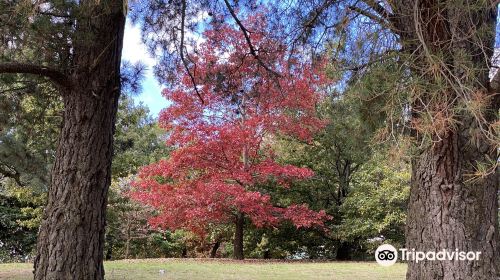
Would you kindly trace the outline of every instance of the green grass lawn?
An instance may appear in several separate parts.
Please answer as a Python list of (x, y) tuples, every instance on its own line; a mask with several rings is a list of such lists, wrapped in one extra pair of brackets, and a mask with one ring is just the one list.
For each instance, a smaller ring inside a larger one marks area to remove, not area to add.
[[(283, 280), (292, 279), (303, 280), (308, 279), (321, 280), (325, 279), (344, 280), (353, 280), (404, 279), (407, 265), (398, 263), (390, 267), (382, 267), (373, 262), (291, 262), (255, 261), (251, 260), (243, 261), (221, 260), (191, 259), (144, 259), (142, 260), (129, 260), (111, 261), (105, 263), (106, 279), (120, 280), (125, 279), (179, 279), (192, 280), (201, 279), (205, 280), (214, 279), (220, 280), (229, 279), (236, 279), (240, 280), (249, 279)], [(19, 280), (32, 279), (32, 263), (11, 264), (0, 264), (0, 279), (14, 279)], [(160, 274), (159, 270), (165, 270), (165, 274)]]

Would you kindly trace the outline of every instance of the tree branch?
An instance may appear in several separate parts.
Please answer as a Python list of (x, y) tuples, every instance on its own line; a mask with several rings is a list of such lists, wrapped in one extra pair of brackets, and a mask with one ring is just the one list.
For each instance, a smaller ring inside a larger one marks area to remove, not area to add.
[(236, 14), (234, 10), (231, 6), (228, 0), (224, 0), (224, 2), (230, 13), (232, 17), (238, 25), (244, 36), (248, 46), (251, 54), (263, 68), (277, 76), (281, 77), (281, 75), (272, 69), (270, 68), (262, 61), (257, 52), (251, 41), (249, 34), (250, 33), (239, 19)]
[(311, 16), (310, 19), (305, 22), (304, 25), (306, 28), (310, 28), (313, 27), (322, 13), (336, 1), (329, 0), (325, 0), (322, 5), (315, 10), (310, 13)]
[(394, 56), (391, 54), (397, 55), (401, 52), (397, 50), (388, 50), (378, 55), (374, 58), (364, 63), (360, 64), (353, 64), (349, 66), (341, 68), (343, 72), (344, 71), (354, 71), (356, 72), (361, 70), (367, 67), (369, 67), (375, 63), (381, 62), (385, 60), (389, 59)]
[[(317, 25), (320, 17), (325, 11), (327, 9), (336, 1), (333, 0), (325, 0), (321, 5), (314, 10), (309, 13), (307, 17), (308, 19), (303, 23), (298, 36), (296, 36), (292, 43), (291, 54), (295, 52), (296, 47), (296, 43), (300, 40), (305, 40), (304, 36), (305, 37), (309, 36), (310, 31)], [(326, 25), (324, 32), (330, 28), (335, 27), (335, 25), (328, 27)], [(321, 39), (317, 41), (317, 46), (321, 41)]]
[(368, 18), (369, 18), (375, 22), (387, 28), (392, 29), (389, 25), (389, 23), (382, 17), (376, 15), (360, 8), (355, 6), (348, 6), (349, 10), (350, 10)]
[(368, 6), (372, 10), (378, 14), (376, 15), (359, 7), (353, 6), (349, 6), (349, 9), (369, 18), (395, 33), (397, 34), (401, 33), (397, 31), (397, 18), (384, 7), (375, 1), (373, 0), (362, 0), (362, 2)]
[(56, 69), (44, 66), (37, 65), (25, 63), (7, 62), (9, 63), (0, 63), (0, 74), (10, 73), (27, 74), (32, 74), (46, 77), (55, 83), (61, 86), (68, 88), (72, 85), (71, 84), (69, 77), (64, 74)]
[(373, 0), (364, 0), (363, 2), (376, 12), (386, 20), (389, 22), (393, 21), (392, 20), (392, 16), (394, 16), (386, 10), (383, 6)]
[[(20, 173), (12, 167), (7, 166), (5, 167), (11, 169), (9, 170), (4, 169), (0, 164), (0, 175), (2, 175), (4, 177), (10, 178), (14, 180), (18, 185), (19, 186), (24, 186), (24, 185), (21, 181), (20, 177)], [(13, 171), (10, 171), (11, 170)]]
[(44, 11), (38, 10), (37, 13), (43, 15), (53, 17), (64, 18), (68, 18), (69, 20), (70, 16), (71, 15), (62, 14), (58, 14), (46, 11)]
[(181, 36), (180, 49), (179, 51), (182, 63), (190, 78), (193, 85), (195, 91), (202, 104), (204, 104), (204, 101), (197, 87), (197, 85), (195, 79), (188, 66), (188, 63), (185, 58), (184, 51), (184, 44), (185, 28), (186, 4), (186, 0), (182, 0), (181, 19)]
[(490, 84), (491, 89), (493, 92), (500, 93), (500, 68), (491, 79)]

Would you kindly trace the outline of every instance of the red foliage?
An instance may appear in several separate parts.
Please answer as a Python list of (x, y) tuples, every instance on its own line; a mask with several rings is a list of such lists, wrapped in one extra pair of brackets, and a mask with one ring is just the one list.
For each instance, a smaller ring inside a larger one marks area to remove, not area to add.
[(179, 78), (179, 84), (162, 93), (172, 104), (161, 113), (160, 125), (170, 132), (168, 144), (177, 148), (168, 159), (145, 167), (141, 171), (133, 194), (134, 198), (159, 210), (159, 214), (150, 221), (152, 225), (173, 229), (188, 229), (201, 234), (211, 224), (232, 223), (236, 212), (244, 212), (256, 226), (274, 226), (283, 220), (289, 220), (299, 227), (322, 226), (324, 221), (329, 218), (324, 211), (314, 212), (305, 205), (291, 205), (287, 207), (276, 207), (271, 201), (271, 197), (258, 188), (271, 180), (286, 188), (292, 180), (302, 180), (313, 176), (313, 172), (308, 168), (279, 164), (274, 159), (271, 144), (275, 135), (288, 135), (309, 142), (314, 133), (325, 124), (315, 116), (315, 108), (321, 96), (318, 92), (327, 80), (319, 71), (297, 59), (291, 62), (286, 59), (286, 47), (257, 29), (264, 24), (259, 17), (249, 18), (245, 24), (254, 31), (250, 35), (252, 42), (257, 50), (260, 60), (275, 72), (270, 71), (249, 54), (247, 43), (241, 32), (226, 24), (205, 32), (206, 41), (201, 44), (201, 50), (190, 55), (196, 66), (191, 69), (203, 99), (203, 105), (194, 92), (191, 78), (186, 74)]

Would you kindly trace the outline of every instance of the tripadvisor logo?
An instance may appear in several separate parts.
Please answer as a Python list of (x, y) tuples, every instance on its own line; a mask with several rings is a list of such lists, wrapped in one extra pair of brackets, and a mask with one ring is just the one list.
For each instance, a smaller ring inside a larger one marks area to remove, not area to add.
[[(400, 248), (399, 250), (402, 261), (414, 261), (417, 263), (423, 261), (442, 261), (446, 260), (455, 261), (476, 261), (480, 259), (481, 251), (472, 252), (474, 251), (465, 252), (467, 251), (459, 251), (458, 249), (450, 250), (442, 249), (438, 251), (429, 251), (425, 252), (421, 251), (416, 251), (415, 249), (409, 250), (404, 248)], [(379, 246), (375, 252), (375, 258), (378, 264), (385, 266), (390, 266), (397, 262), (398, 256), (398, 250), (390, 244), (384, 244)]]
[(376, 250), (375, 254), (375, 258), (378, 264), (382, 266), (390, 266), (396, 263), (398, 254), (396, 248), (389, 244), (384, 244), (380, 246)]

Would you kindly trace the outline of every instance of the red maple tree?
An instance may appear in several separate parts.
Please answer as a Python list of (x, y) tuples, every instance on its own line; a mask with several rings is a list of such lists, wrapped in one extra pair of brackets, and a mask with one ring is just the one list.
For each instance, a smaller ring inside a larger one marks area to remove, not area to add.
[[(243, 226), (246, 217), (257, 227), (278, 225), (282, 220), (290, 220), (297, 228), (304, 227), (323, 226), (323, 222), (330, 217), (323, 211), (311, 211), (306, 204), (275, 205), (265, 188), (266, 184), (273, 184), (288, 188), (291, 181), (306, 179), (314, 175), (311, 169), (277, 163), (272, 148), (273, 137), (287, 135), (309, 142), (317, 130), (324, 126), (324, 122), (315, 116), (315, 108), (321, 97), (318, 91), (327, 80), (321, 72), (297, 59), (289, 60), (286, 47), (278, 41), (272, 39), (264, 32), (257, 32), (264, 23), (258, 15), (248, 19), (244, 24), (253, 30), (249, 35), (258, 57), (249, 54), (247, 42), (241, 31), (227, 25), (218, 26), (205, 32), (206, 41), (201, 44), (200, 50), (189, 55), (194, 63), (191, 69), (191, 76), (186, 73), (181, 76), (177, 85), (163, 91), (164, 95), (172, 104), (161, 112), (159, 124), (169, 132), (168, 144), (176, 148), (169, 158), (142, 168), (132, 197), (157, 209), (159, 214), (149, 221), (154, 226), (171, 229), (187, 229), (203, 236), (211, 225), (236, 224), (235, 243), (235, 258), (243, 258)], [(194, 93), (193, 78), (203, 101)]]

